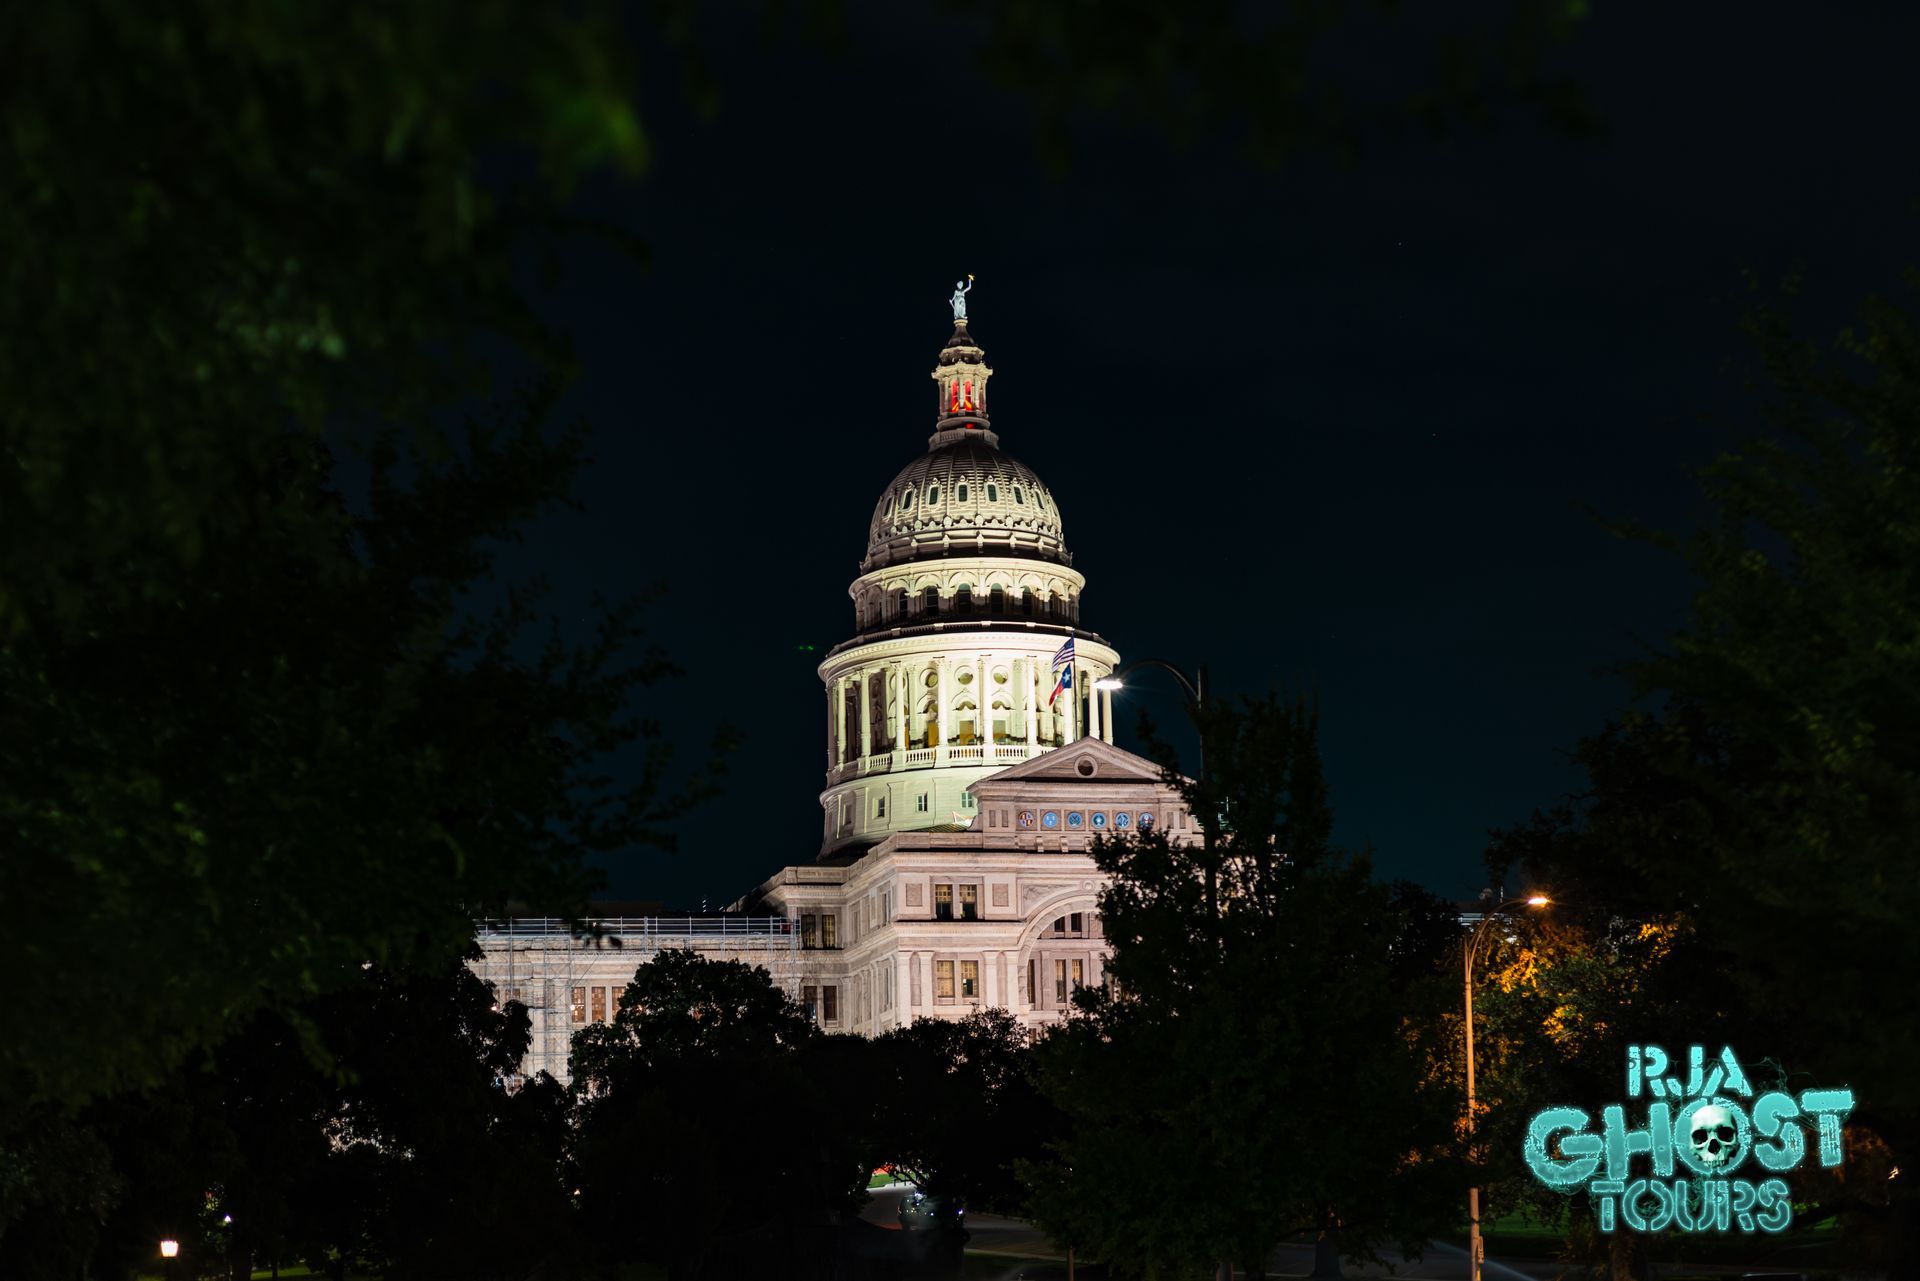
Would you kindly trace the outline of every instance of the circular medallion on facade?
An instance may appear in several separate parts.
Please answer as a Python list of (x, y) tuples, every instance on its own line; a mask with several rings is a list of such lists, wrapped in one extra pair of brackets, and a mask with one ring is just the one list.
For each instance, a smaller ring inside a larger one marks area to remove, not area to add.
[(1107, 825), (1107, 814), (1095, 811), (1090, 817), (1091, 826), (1096, 829), (1104, 829)]
[(1059, 825), (1059, 814), (1055, 811), (1047, 811), (1042, 814), (1042, 826), (1049, 829), (1057, 828)]
[(1067, 826), (1071, 829), (1081, 829), (1084, 825), (1084, 815), (1080, 812), (1069, 812), (1067, 816)]
[(1018, 826), (1024, 829), (1031, 829), (1034, 825), (1034, 812), (1025, 810), (1019, 812), (1018, 821)]
[(1131, 815), (1126, 812), (1119, 812), (1114, 815), (1114, 826), (1118, 829), (1124, 829), (1129, 827), (1131, 822)]
[(1138, 817), (1138, 824), (1141, 829), (1150, 829), (1154, 823), (1154, 816), (1152, 812), (1141, 812)]
[(1082, 759), (1077, 763), (1076, 768), (1078, 774), (1083, 777), (1092, 777), (1095, 773), (1097, 768), (1096, 763), (1089, 759)]

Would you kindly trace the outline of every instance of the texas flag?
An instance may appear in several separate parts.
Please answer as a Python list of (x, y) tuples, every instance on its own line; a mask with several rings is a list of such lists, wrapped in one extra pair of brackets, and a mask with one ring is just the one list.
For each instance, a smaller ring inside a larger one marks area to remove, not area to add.
[(1048, 702), (1050, 709), (1063, 691), (1071, 690), (1073, 681), (1074, 641), (1070, 637), (1053, 658), (1052, 667), (1056, 675), (1056, 681)]

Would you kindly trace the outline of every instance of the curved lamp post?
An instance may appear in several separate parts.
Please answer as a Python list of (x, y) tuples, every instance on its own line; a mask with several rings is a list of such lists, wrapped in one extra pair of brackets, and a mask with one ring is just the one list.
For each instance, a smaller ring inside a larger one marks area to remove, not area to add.
[[(1163, 659), (1145, 658), (1125, 664), (1108, 676), (1095, 681), (1093, 687), (1097, 691), (1116, 691), (1124, 688), (1126, 673), (1145, 667), (1157, 668), (1171, 675), (1179, 685), (1196, 715), (1206, 707), (1206, 665), (1199, 664), (1191, 677), (1179, 667)], [(1203, 822), (1202, 826), (1206, 883), (1206, 899), (1209, 923), (1217, 919), (1217, 875), (1213, 857), (1213, 834), (1211, 825)], [(1200, 784), (1204, 788), (1208, 780), (1204, 726), (1200, 728), (1198, 767)]]
[[(1463, 950), (1463, 971), (1467, 1108), (1467, 1129), (1471, 1154), (1471, 1140), (1476, 1128), (1475, 1067), (1473, 1036), (1473, 977), (1477, 950), (1489, 924), (1507, 908), (1521, 905), (1537, 908), (1548, 906), (1552, 901), (1542, 893), (1523, 898), (1506, 900), (1486, 910)], [(1480, 1227), (1480, 1188), (1476, 1185), (1469, 1188), (1469, 1281), (1480, 1281), (1483, 1250)]]

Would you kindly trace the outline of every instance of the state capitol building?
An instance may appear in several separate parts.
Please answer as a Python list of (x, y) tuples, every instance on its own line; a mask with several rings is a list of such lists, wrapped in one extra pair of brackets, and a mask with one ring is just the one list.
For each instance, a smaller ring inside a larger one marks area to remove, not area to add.
[(565, 1077), (571, 1034), (610, 1017), (636, 966), (660, 949), (684, 947), (763, 966), (830, 1031), (875, 1035), (923, 1016), (960, 1017), (979, 1007), (1004, 1007), (1030, 1027), (1062, 1019), (1075, 987), (1103, 983), (1105, 950), (1095, 903), (1102, 881), (1086, 848), (1095, 835), (1159, 826), (1178, 837), (1189, 829), (1183, 802), (1155, 764), (1112, 745), (1111, 691), (1095, 687), (1116, 671), (1120, 657), (1103, 636), (1081, 625), (1085, 579), (1073, 566), (1059, 509), (1042, 479), (1004, 451), (990, 420), (986, 355), (969, 332), (963, 288), (953, 295), (954, 327), (933, 371), (938, 409), (927, 450), (906, 465), (876, 501), (852, 597), (853, 633), (821, 661), (826, 769), (816, 856), (777, 871), (715, 918), (604, 918), (599, 927), (622, 947), (576, 938), (562, 920), (483, 921), (476, 972), (531, 1011), (534, 1037), (523, 1071)]

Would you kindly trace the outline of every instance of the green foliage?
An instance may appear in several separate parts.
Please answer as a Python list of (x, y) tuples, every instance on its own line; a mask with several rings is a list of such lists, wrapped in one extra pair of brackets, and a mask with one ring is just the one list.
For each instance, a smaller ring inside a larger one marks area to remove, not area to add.
[[(1751, 322), (1770, 432), (1705, 468), (1702, 479), (1713, 517), (1691, 536), (1647, 535), (1684, 558), (1700, 583), (1689, 622), (1664, 648), (1627, 665), (1640, 705), (1578, 747), (1590, 787), (1579, 799), (1506, 835), (1494, 852), (1495, 865), (1519, 862), (1591, 911), (1676, 929), (1684, 947), (1653, 976), (1682, 1006), (1651, 1003), (1621, 990), (1612, 1017), (1626, 1027), (1595, 1043), (1615, 1075), (1624, 1039), (1727, 1040), (1749, 1056), (1765, 1055), (1814, 1080), (1850, 1083), (1861, 1102), (1849, 1123), (1858, 1143), (1891, 1146), (1890, 1164), (1911, 1166), (1920, 1137), (1920, 1100), (1911, 1071), (1920, 1049), (1907, 988), (1894, 977), (1920, 968), (1912, 922), (1920, 907), (1920, 879), (1911, 874), (1911, 840), (1920, 823), (1920, 345), (1911, 314), (1890, 300), (1874, 300), (1831, 351), (1796, 339), (1778, 312), (1762, 309)], [(1823, 1196), (1887, 1237), (1885, 1258), (1911, 1261), (1920, 1245), (1920, 1202), (1865, 1161), (1862, 1174)]]
[[(1332, 813), (1318, 759), (1315, 716), (1305, 706), (1268, 699), (1235, 711), (1212, 705), (1200, 715), (1208, 772), (1181, 787), (1205, 837), (1198, 846), (1155, 831), (1097, 842), (1095, 856), (1111, 883), (1101, 897), (1101, 917), (1121, 994), (1083, 992), (1081, 1013), (1040, 1046), (1043, 1085), (1072, 1122), (1051, 1167), (1032, 1171), (1039, 1221), (1115, 1266), (1168, 1277), (1203, 1273), (1218, 1258), (1259, 1267), (1276, 1243), (1297, 1233), (1333, 1234), (1356, 1256), (1390, 1240), (1417, 1249), (1430, 1233), (1453, 1222), (1457, 1172), (1448, 1153), (1459, 1102), (1450, 1079), (1429, 1077), (1422, 1042), (1437, 987), (1395, 982), (1397, 960), (1419, 952), (1389, 891), (1373, 881), (1368, 860), (1331, 846)], [(1217, 913), (1208, 910), (1208, 869), (1218, 878)], [(1430, 955), (1412, 968), (1435, 974)]]
[[(876, 1064), (873, 1044), (857, 1038), (821, 1036), (803, 1010), (758, 967), (668, 950), (638, 968), (613, 1021), (575, 1034), (571, 1184), (578, 1189), (581, 1232), (607, 1266), (657, 1265), (677, 1277), (738, 1275), (768, 1257), (797, 1258), (835, 1214), (858, 1205), (874, 1164), (869, 1112)], [(770, 1108), (783, 1118), (775, 1131), (762, 1124)]]
[(1007, 1009), (981, 1008), (958, 1020), (922, 1017), (879, 1038), (877, 1057), (887, 1074), (874, 1082), (887, 1163), (909, 1172), (920, 1189), (938, 1200), (1003, 1214), (1022, 1215), (1028, 1195), (1016, 1172), (1020, 1161), (1044, 1158), (1044, 1145), (1056, 1134), (1061, 1120), (1039, 1092), (1034, 1073), (1032, 1038)]
[[(422, 1277), (517, 1278), (566, 1256), (571, 1210), (559, 1177), (565, 1118), (561, 1093), (547, 1080), (508, 1095), (496, 1085), (525, 1051), (529, 1025), (523, 1008), (497, 1010), (488, 989), (458, 964), (438, 976), (405, 978), (377, 969), (361, 972), (353, 986), (303, 1005), (298, 1025), (272, 1013), (256, 1016), (204, 1064), (177, 1072), (153, 1090), (94, 1103), (72, 1118), (51, 1107), (38, 1108), (23, 1132), (25, 1173), (0, 1242), (0, 1273), (21, 1278), (124, 1274), (150, 1264), (156, 1239), (173, 1235), (193, 1269), (246, 1271), (250, 1260)], [(316, 1033), (330, 1048), (318, 1063), (310, 1041)], [(76, 1181), (74, 1167), (90, 1161), (90, 1176)]]
[[(1520, 106), (1568, 132), (1589, 132), (1594, 124), (1579, 90), (1552, 67), (1553, 55), (1586, 15), (1583, 0), (1521, 0), (1490, 21), (1435, 22), (1433, 14), (1398, 13), (1395, 6), (1328, 2), (1251, 8), (1217, 0), (1099, 0), (1067, 4), (1031, 4), (1013, 0), (952, 0), (952, 8), (983, 17), (982, 68), (1035, 103), (1036, 142), (1053, 160), (1064, 161), (1073, 124), (1089, 112), (1109, 113), (1164, 131), (1179, 143), (1229, 137), (1258, 162), (1274, 163), (1307, 149), (1347, 154), (1413, 123), (1435, 133), (1463, 123), (1485, 123), (1497, 105)], [(1383, 100), (1371, 100), (1349, 60), (1357, 54), (1374, 68), (1390, 68), (1381, 81), (1394, 87)]]
[[(581, 855), (655, 839), (673, 809), (657, 743), (637, 779), (617, 788), (594, 770), (605, 751), (649, 735), (631, 696), (670, 670), (623, 605), (576, 648), (531, 636), (534, 593), (513, 590), (490, 616), (468, 612), (493, 575), (494, 549), (532, 515), (564, 501), (581, 439), (546, 422), (566, 351), (531, 318), (514, 289), (516, 249), (552, 229), (567, 185), (590, 170), (644, 162), (618, 25), (596, 4), (533, 11), (507, 4), (164, 7), (89, 0), (0, 19), (7, 73), (0, 76), (0, 241), (29, 247), (0, 266), (0, 897), (10, 914), (0, 966), (61, 979), (23, 984), (13, 1016), (32, 1033), (0, 1041), (11, 1098), (73, 1103), (152, 1083), (261, 1009), (295, 1010), (309, 997), (350, 984), (363, 962), (433, 973), (466, 945), (472, 916), (516, 900), (566, 912), (584, 897)], [(479, 343), (497, 360), (512, 351), (535, 389), (460, 430), (451, 409), (487, 393)]]

